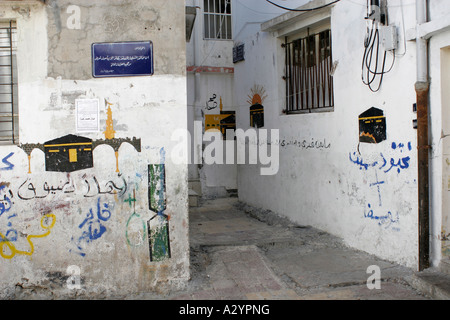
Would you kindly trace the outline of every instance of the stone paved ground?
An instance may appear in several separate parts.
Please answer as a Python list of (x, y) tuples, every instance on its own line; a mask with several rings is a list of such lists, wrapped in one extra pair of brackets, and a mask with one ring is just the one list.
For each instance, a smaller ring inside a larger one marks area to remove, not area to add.
[[(192, 279), (185, 290), (173, 293), (165, 297), (157, 297), (143, 294), (142, 299), (204, 300), (426, 300), (431, 299), (410, 286), (404, 279), (414, 273), (414, 271), (347, 247), (337, 238), (313, 228), (295, 225), (269, 212), (262, 212), (239, 203), (236, 198), (222, 198), (206, 201), (199, 207), (191, 208), (190, 217), (190, 230)], [(369, 290), (367, 280), (371, 274), (367, 273), (367, 267), (377, 265), (381, 271), (380, 289)]]

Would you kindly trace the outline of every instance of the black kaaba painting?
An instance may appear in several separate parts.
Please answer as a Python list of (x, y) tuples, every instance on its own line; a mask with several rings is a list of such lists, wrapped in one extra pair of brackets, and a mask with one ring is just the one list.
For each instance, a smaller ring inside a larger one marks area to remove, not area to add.
[(250, 124), (252, 127), (259, 128), (264, 127), (264, 108), (261, 104), (257, 103), (250, 107)]
[(46, 167), (46, 171), (61, 172), (71, 172), (94, 167), (93, 166), (93, 144), (91, 139), (74, 135), (65, 135), (67, 136), (48, 141), (44, 145)]
[[(220, 132), (221, 130), (223, 136), (226, 137), (226, 130), (230, 129), (231, 130), (236, 130), (236, 120), (235, 111), (221, 111), (222, 118), (220, 121)], [(228, 113), (228, 116), (224, 116), (222, 115), (227, 115)]]
[(359, 117), (359, 141), (365, 143), (379, 143), (386, 140), (386, 119), (382, 110), (373, 107), (362, 113)]

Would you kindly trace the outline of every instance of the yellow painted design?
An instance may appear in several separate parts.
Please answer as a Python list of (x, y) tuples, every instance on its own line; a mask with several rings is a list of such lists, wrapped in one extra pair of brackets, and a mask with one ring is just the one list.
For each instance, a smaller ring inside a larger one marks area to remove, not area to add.
[(107, 102), (108, 106), (107, 112), (106, 129), (104, 132), (106, 140), (107, 139), (114, 139), (115, 137), (115, 132), (113, 128), (113, 122), (112, 115), (112, 111), (110, 106), (112, 105), (111, 103)]
[(359, 136), (363, 137), (367, 137), (371, 139), (375, 142), (376, 142), (376, 140), (374, 136), (369, 133), (366, 133), (364, 132)]
[[(27, 240), (30, 246), (30, 251), (25, 251), (17, 250), (14, 245), (9, 241), (7, 239), (4, 235), (0, 233), (0, 256), (6, 259), (12, 259), (16, 254), (25, 255), (31, 256), (34, 252), (34, 245), (31, 239), (34, 238), (42, 238), (46, 237), (50, 234), (51, 230), (54, 226), (56, 221), (56, 216), (53, 214), (47, 214), (42, 217), (41, 222), (41, 227), (45, 230), (47, 230), (47, 232), (43, 234), (39, 235), (31, 235), (27, 236)], [(9, 255), (4, 252), (4, 245), (6, 245), (11, 253)], [(49, 218), (51, 219), (50, 225), (46, 226), (44, 224), (45, 220)]]
[(223, 106), (222, 97), (220, 97), (220, 114), (205, 114), (205, 131), (217, 131), (221, 132), (221, 121), (226, 118), (230, 116), (230, 114), (228, 113), (223, 113)]
[(206, 131), (211, 130), (221, 131), (220, 130), (220, 121), (221, 121), (223, 117), (220, 115), (215, 114), (211, 115), (212, 114), (206, 114), (205, 117), (205, 124), (206, 128), (205, 129)]
[(50, 153), (57, 153), (61, 151), (58, 150), (49, 150)]
[(78, 161), (77, 158), (77, 149), (69, 149), (69, 162), (74, 163), (72, 162), (76, 162)]
[(55, 147), (72, 146), (79, 146), (88, 145), (92, 145), (92, 143), (90, 142), (84, 142), (80, 143), (73, 143), (61, 144), (45, 145), (43, 146), (47, 148), (51, 147)]
[(267, 97), (265, 89), (261, 86), (256, 85), (251, 89), (251, 93), (248, 97), (247, 103), (248, 103), (251, 105), (259, 104), (262, 105), (264, 101)]
[(116, 163), (116, 172), (120, 172), (119, 169), (119, 161), (118, 159), (119, 155), (118, 151), (115, 151)]
[(31, 155), (28, 155), (28, 165), (29, 169), (28, 173), (31, 173)]
[(359, 120), (366, 120), (379, 119), (383, 119), (386, 117), (382, 116), (372, 116), (374, 117), (369, 117), (359, 118)]

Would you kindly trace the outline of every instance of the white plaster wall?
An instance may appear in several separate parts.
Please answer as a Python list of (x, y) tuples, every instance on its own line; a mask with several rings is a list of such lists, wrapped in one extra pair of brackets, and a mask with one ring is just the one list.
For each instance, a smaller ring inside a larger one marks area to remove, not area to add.
[[(0, 245), (0, 298), (11, 297), (18, 288), (39, 294), (57, 297), (87, 294), (93, 296), (115, 294), (122, 295), (150, 291), (163, 292), (177, 286), (183, 286), (189, 278), (189, 270), (187, 160), (180, 164), (173, 162), (169, 154), (180, 143), (172, 140), (172, 133), (177, 129), (187, 130), (187, 92), (185, 71), (175, 74), (165, 74), (162, 70), (153, 76), (100, 79), (68, 79), (47, 77), (48, 47), (47, 28), (53, 21), (47, 15), (46, 7), (40, 3), (32, 6), (21, 6), (25, 11), (0, 6), (1, 18), (18, 20), (18, 51), (20, 144), (42, 143), (70, 134), (76, 134), (74, 100), (86, 98), (98, 99), (100, 103), (100, 132), (78, 134), (94, 140), (103, 139), (107, 115), (105, 100), (111, 103), (112, 116), (116, 138), (141, 138), (141, 149), (140, 153), (129, 143), (122, 144), (118, 153), (118, 164), (120, 172), (116, 172), (116, 161), (114, 151), (109, 145), (100, 145), (93, 150), (94, 167), (74, 172), (46, 172), (44, 153), (38, 149), (32, 150), (29, 169), (27, 154), (19, 146), (1, 146), (0, 153), (4, 166), (0, 168), (2, 203), (0, 218), (0, 232), (3, 236)], [(150, 260), (147, 221), (156, 214), (149, 209), (149, 165), (162, 163), (161, 149), (165, 151), (166, 174), (165, 179), (167, 209), (163, 212), (169, 216), (169, 232), (171, 256), (160, 261)], [(68, 284), (70, 265), (78, 268), (79, 288), (72, 289)], [(184, 43), (180, 41), (179, 52), (184, 52)]]
[[(412, 121), (415, 117), (412, 106), (415, 101), (415, 43), (406, 43), (406, 50), (401, 42), (394, 69), (385, 76), (382, 88), (378, 93), (371, 93), (361, 80), (361, 63), (366, 25), (365, 19), (366, 7), (355, 1), (341, 1), (332, 8), (331, 24), (333, 43), (333, 60), (338, 64), (334, 77), (334, 89), (335, 105), (334, 112), (283, 116), (285, 93), (282, 79), (284, 55), (281, 44), (284, 39), (275, 39), (271, 34), (259, 32), (245, 40), (247, 57), (246, 61), (236, 66), (235, 87), (237, 104), (245, 106), (244, 102), (252, 85), (262, 85), (268, 94), (264, 103), (267, 129), (280, 129), (280, 141), (285, 140), (285, 146), (280, 146), (280, 168), (278, 174), (273, 176), (261, 176), (256, 165), (238, 165), (239, 197), (242, 201), (277, 212), (302, 225), (312, 225), (341, 237), (350, 245), (389, 260), (413, 267), (417, 265), (417, 241), (418, 237), (417, 206), (416, 132), (413, 128)], [(387, 119), (387, 140), (379, 144), (371, 145), (359, 142), (358, 116), (371, 107), (382, 109)], [(405, 30), (415, 25), (415, 7), (409, 2), (402, 7), (397, 5), (390, 6), (390, 21), (403, 32), (402, 9), (404, 18)], [(239, 127), (249, 127), (248, 108), (239, 108)], [(409, 156), (408, 166), (398, 172), (396, 167), (389, 170), (391, 161), (395, 163)], [(374, 217), (385, 216), (392, 212), (393, 219), (380, 225)], [(357, 161), (379, 164), (366, 170), (355, 163)], [(321, 143), (323, 147), (302, 147), (316, 142)], [(393, 142), (397, 147), (401, 142), (406, 147), (393, 149)], [(299, 142), (296, 146), (287, 142)], [(372, 219), (368, 216), (372, 208)], [(386, 159), (386, 166), (381, 166)]]

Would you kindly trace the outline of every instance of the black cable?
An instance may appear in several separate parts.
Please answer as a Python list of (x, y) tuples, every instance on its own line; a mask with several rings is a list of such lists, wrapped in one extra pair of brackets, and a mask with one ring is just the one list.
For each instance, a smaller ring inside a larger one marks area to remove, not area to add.
[(273, 1), (267, 0), (266, 1), (275, 6), (285, 10), (297, 12), (307, 12), (317, 10), (323, 8), (324, 8), (340, 1), (341, 0), (336, 0), (328, 4), (318, 7), (306, 9), (295, 9), (287, 8), (272, 2)]
[[(385, 74), (391, 71), (395, 63), (395, 53), (394, 51), (392, 64), (389, 69), (390, 70), (385, 70), (386, 66), (387, 51), (384, 52), (382, 66), (380, 71), (378, 70), (379, 66), (380, 52), (380, 38), (378, 28), (373, 20), (371, 29), (368, 28), (366, 38), (364, 44), (365, 48), (362, 63), (362, 80), (365, 85), (367, 85), (372, 92), (376, 92), (380, 90), (383, 79)], [(375, 70), (372, 69), (374, 50), (375, 52)], [(375, 89), (374, 83), (378, 76), (379, 78), (378, 86)], [(365, 74), (365, 68), (367, 72)]]

